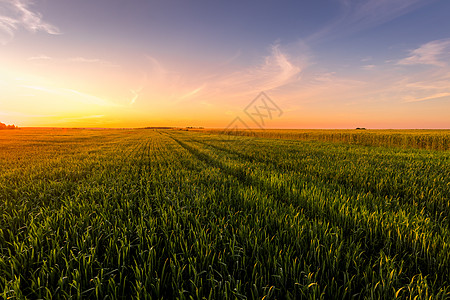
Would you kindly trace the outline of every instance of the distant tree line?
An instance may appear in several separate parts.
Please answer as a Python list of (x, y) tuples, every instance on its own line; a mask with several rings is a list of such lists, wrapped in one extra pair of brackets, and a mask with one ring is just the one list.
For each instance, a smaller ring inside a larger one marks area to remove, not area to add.
[(14, 125), (7, 125), (3, 123), (0, 122), (0, 130), (9, 129), (15, 129), (18, 128)]

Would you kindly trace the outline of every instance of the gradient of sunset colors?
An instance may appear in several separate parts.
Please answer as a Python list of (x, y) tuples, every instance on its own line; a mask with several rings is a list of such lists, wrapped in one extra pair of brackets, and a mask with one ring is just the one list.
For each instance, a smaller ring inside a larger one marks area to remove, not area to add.
[(174, 0), (164, 1), (142, 0), (127, 1), (111, 0), (0, 0), (0, 122), (22, 126), (83, 127), (201, 126), (208, 127), (225, 127), (236, 117), (246, 118), (243, 109), (263, 90), (284, 112), (282, 116), (266, 123), (271, 128), (450, 128), (450, 0), (336, 0), (304, 1), (190, 1)]

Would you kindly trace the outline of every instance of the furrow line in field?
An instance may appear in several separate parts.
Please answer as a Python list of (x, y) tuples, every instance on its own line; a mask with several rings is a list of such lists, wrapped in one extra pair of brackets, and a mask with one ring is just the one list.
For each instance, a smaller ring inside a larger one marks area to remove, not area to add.
[[(407, 224), (406, 227), (398, 223), (391, 224), (387, 222), (396, 221), (395, 217), (389, 219), (387, 213), (380, 214), (354, 210), (347, 206), (348, 210), (343, 210), (338, 203), (330, 205), (320, 197), (324, 194), (315, 195), (314, 199), (309, 199), (309, 192), (314, 192), (315, 188), (309, 191), (293, 191), (283, 188), (277, 188), (264, 181), (247, 174), (241, 168), (228, 166), (196, 148), (172, 136), (174, 140), (198, 159), (203, 161), (212, 166), (221, 169), (225, 174), (234, 176), (244, 184), (262, 189), (266, 194), (271, 195), (287, 205), (294, 205), (312, 217), (323, 218), (331, 223), (344, 229), (351, 237), (351, 232), (360, 231), (360, 237), (365, 238), (366, 254), (376, 257), (386, 246), (385, 240), (391, 242), (391, 247), (398, 248), (404, 253), (405, 260), (412, 260), (408, 268), (415, 266), (419, 268), (413, 271), (412, 277), (417, 272), (423, 272), (430, 275), (435, 275), (438, 280), (444, 282), (448, 281), (447, 271), (449, 270), (448, 242), (440, 236), (431, 232), (421, 232), (418, 227), (413, 232)], [(435, 255), (440, 257), (441, 264), (437, 266), (435, 257), (430, 257), (428, 253), (431, 249)], [(433, 245), (425, 244), (425, 240), (433, 241)], [(419, 229), (419, 234), (415, 231)], [(385, 227), (389, 225), (390, 229)]]
[[(242, 177), (236, 176), (238, 169), (229, 168), (220, 162), (215, 160), (214, 159), (181, 141), (169, 135), (170, 137), (195, 158), (205, 164), (218, 169), (225, 174), (235, 178), (250, 190), (258, 190), (273, 203), (274, 207), (272, 209), (278, 210), (276, 203), (280, 204), (276, 196), (265, 188), (263, 188), (259, 182), (248, 177)], [(315, 216), (313, 212), (305, 213), (306, 207), (295, 207), (286, 203), (286, 205), (281, 205), (286, 209), (293, 209), (292, 216), (300, 213), (305, 220), (309, 220), (308, 222), (314, 227), (321, 223), (321, 218), (327, 224), (334, 225), (323, 217)], [(358, 253), (361, 249), (361, 245), (356, 243), (351, 239), (351, 235), (346, 236), (344, 232), (343, 234), (338, 235), (342, 238), (341, 242), (346, 241), (337, 248), (340, 248), (343, 244), (346, 249), (347, 253)], [(379, 258), (377, 257), (372, 257), (372, 259), (364, 259), (358, 263), (358, 268), (370, 270), (372, 264), (377, 264), (375, 263)], [(255, 203), (256, 207), (265, 207), (266, 209), (270, 209), (267, 205), (267, 201), (264, 201), (264, 205)], [(361, 260), (362, 252), (357, 255)], [(304, 257), (305, 253), (303, 253), (299, 258)], [(245, 176), (243, 171), (241, 176)], [(245, 211), (241, 212), (245, 215)], [(363, 283), (358, 283), (363, 286)], [(308, 251), (315, 251), (311, 249)], [(303, 249), (299, 251), (305, 251)]]
[[(394, 199), (390, 199), (390, 204), (388, 208), (391, 211), (397, 211), (401, 213), (408, 209), (408, 215), (422, 215), (427, 212), (435, 223), (437, 228), (441, 228), (442, 224), (446, 224), (445, 220), (449, 217), (449, 200), (444, 198), (432, 206), (425, 201), (420, 201), (415, 205), (411, 205), (410, 197), (413, 197), (414, 195), (406, 193)], [(286, 175), (286, 170), (291, 175), (300, 176), (304, 182), (315, 183), (315, 176), (324, 175), (317, 171), (314, 173), (303, 174), (303, 172), (289, 163), (276, 161), (268, 157), (263, 159), (252, 155), (221, 146), (216, 145), (211, 142), (207, 142), (199, 139), (192, 139), (192, 141), (239, 158), (249, 162), (257, 162), (269, 166), (271, 170), (281, 175)], [(379, 190), (376, 186), (359, 183), (350, 180), (349, 174), (345, 179), (338, 179), (329, 174), (328, 177), (321, 179), (326, 181), (329, 189), (349, 190), (348, 195), (351, 196), (351, 192), (356, 193), (361, 193), (365, 194), (370, 193), (377, 197), (381, 197), (383, 200), (376, 204), (372, 203), (365, 208), (373, 211), (377, 211), (384, 208), (379, 206), (384, 202), (384, 197), (392, 197), (392, 190)], [(397, 205), (392, 205), (393, 201)]]
[[(305, 243), (306, 238), (306, 245), (296, 249), (291, 242), (282, 243), (275, 248), (280, 248), (271, 254), (279, 253), (286, 251), (295, 255), (292, 259), (298, 260), (305, 264), (305, 268), (311, 268), (306, 261), (302, 261), (313, 254), (315, 250), (308, 248), (313, 246), (318, 236), (310, 237), (309, 234), (313, 231), (320, 236), (326, 237), (327, 241), (334, 240), (336, 236), (333, 232), (335, 228), (331, 229), (328, 223), (317, 222), (314, 219), (308, 220), (308, 216), (301, 214), (291, 206), (280, 206), (278, 202), (271, 196), (265, 197), (264, 193), (258, 192), (258, 188), (252, 188), (251, 185), (244, 184), (239, 180), (233, 182), (235, 183), (227, 188), (231, 188), (232, 197), (227, 199), (222, 199), (218, 208), (217, 206), (209, 207), (208, 214), (213, 215), (216, 222), (231, 218), (235, 221), (229, 225), (230, 234), (234, 239), (233, 227), (239, 228), (243, 220), (248, 218), (252, 219), (261, 220), (269, 214), (277, 214), (278, 218), (272, 220), (274, 228), (267, 224), (264, 230), (270, 237), (279, 229), (281, 233), (290, 232), (295, 236), (298, 234), (297, 229), (292, 227), (287, 223), (282, 220), (302, 220), (301, 223), (306, 223), (309, 228), (308, 235), (303, 234), (301, 243)], [(173, 144), (177, 145), (177, 148), (182, 149), (189, 154), (183, 158), (200, 162), (207, 169), (210, 164), (200, 159), (183, 146), (169, 134), (165, 134), (167, 139), (171, 138)], [(249, 257), (254, 257), (254, 252), (258, 253), (259, 245), (255, 244), (248, 240), (251, 237), (247, 236), (239, 242), (250, 247), (244, 249), (249, 252)], [(203, 190), (203, 196), (199, 193), (199, 197), (207, 197), (207, 191), (220, 182), (213, 182)], [(260, 260), (252, 261), (248, 264), (249, 273), (252, 273), (252, 267), (257, 265), (262, 262)], [(348, 250), (356, 253), (359, 249), (358, 245), (348, 244)], [(292, 284), (297, 281), (301, 280), (301, 276), (294, 276), (288, 280)], [(258, 204), (253, 197), (247, 198), (248, 194), (261, 195), (256, 197), (262, 200)], [(251, 232), (258, 229), (252, 227), (256, 223), (251, 222), (249, 227)], [(203, 225), (215, 227), (215, 224), (207, 222)], [(318, 262), (316, 272), (321, 273)], [(229, 182), (226, 176), (217, 175)], [(216, 167), (218, 171), (223, 172), (222, 168)], [(238, 215), (242, 217), (236, 219), (233, 215)], [(292, 285), (289, 289), (293, 289), (296, 285)], [(249, 288), (248, 295), (253, 292)], [(336, 277), (343, 277), (336, 273)], [(219, 215), (212, 212), (214, 209)], [(334, 244), (334, 246), (339, 248), (339, 245)], [(362, 282), (360, 286), (366, 286)], [(246, 191), (241, 190), (243, 186)], [(235, 178), (235, 176), (230, 176), (230, 178)], [(302, 227), (301, 231), (306, 230)]]
[[(398, 205), (389, 205), (389, 207), (380, 207), (380, 203), (384, 203), (384, 193), (381, 194), (373, 192), (374, 199), (369, 199), (371, 202), (362, 201), (358, 196), (360, 194), (367, 194), (367, 190), (353, 186), (348, 190), (346, 186), (334, 181), (320, 186), (320, 190), (330, 194), (334, 193), (338, 190), (341, 197), (346, 197), (350, 200), (345, 205), (351, 204), (360, 207), (366, 211), (372, 213), (386, 212), (390, 214), (399, 214), (403, 216), (407, 219), (414, 219), (421, 218), (428, 211), (420, 206), (413, 206), (408, 203), (398, 203)], [(256, 170), (265, 173), (269, 176), (275, 173), (279, 179), (290, 178), (283, 181), (292, 183), (292, 177), (296, 177), (296, 182), (300, 182), (300, 184), (296, 183), (296, 186), (305, 186), (317, 185), (312, 174), (304, 174), (300, 171), (293, 168), (280, 170), (277, 163), (269, 158), (264, 160), (230, 149), (225, 148), (206, 142), (196, 139), (192, 139), (192, 141), (215, 150), (229, 154), (227, 158), (242, 164), (241, 159), (248, 162), (257, 162), (269, 167), (269, 170), (263, 169), (256, 165)], [(447, 215), (445, 210), (440, 210), (439, 214), (431, 214), (430, 220), (427, 223), (427, 229), (434, 232), (436, 234), (441, 235), (443, 226), (447, 228), (445, 220)]]

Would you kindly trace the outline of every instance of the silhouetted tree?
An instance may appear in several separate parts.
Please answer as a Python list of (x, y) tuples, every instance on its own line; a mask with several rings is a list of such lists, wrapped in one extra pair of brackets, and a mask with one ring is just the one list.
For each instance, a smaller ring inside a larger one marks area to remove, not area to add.
[(7, 129), (15, 129), (18, 128), (14, 125), (7, 125), (3, 123), (0, 122), (0, 130)]

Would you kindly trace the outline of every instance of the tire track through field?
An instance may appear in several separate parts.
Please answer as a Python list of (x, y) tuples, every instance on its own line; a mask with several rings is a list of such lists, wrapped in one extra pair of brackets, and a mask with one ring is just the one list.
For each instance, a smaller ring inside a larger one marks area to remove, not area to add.
[[(377, 203), (377, 205), (373, 205), (373, 201), (364, 207), (369, 211), (376, 212), (380, 210), (380, 204), (382, 209), (388, 209), (389, 211), (414, 216), (426, 214), (430, 214), (435, 228), (432, 229), (440, 231), (442, 225), (449, 216), (448, 213), (449, 204), (445, 197), (441, 201), (430, 207), (426, 204), (420, 202), (416, 205), (412, 206), (409, 197), (413, 197), (413, 194), (402, 193), (402, 196), (393, 196), (396, 198), (389, 200), (389, 207), (382, 206), (384, 202)], [(270, 170), (282, 176), (286, 174), (283, 171), (291, 172), (291, 175), (302, 177), (305, 183), (310, 183), (314, 184), (313, 176), (317, 176), (321, 175), (319, 170), (314, 173), (309, 172), (309, 177), (301, 174), (298, 169), (288, 163), (282, 162), (278, 162), (270, 158), (262, 158), (237, 151), (230, 148), (226, 148), (204, 140), (193, 138), (192, 141), (202, 145), (239, 158), (234, 160), (242, 159), (249, 162), (255, 162), (270, 166)], [(362, 194), (370, 193), (376, 197), (383, 198), (392, 197), (393, 191), (384, 189), (380, 191), (375, 185), (369, 185), (341, 179), (337, 179), (331, 174), (321, 178), (327, 182), (327, 190), (339, 190), (349, 197), (354, 196), (351, 192)], [(356, 205), (366, 204), (360, 202)], [(396, 205), (392, 205), (394, 201)]]
[[(358, 186), (355, 190), (354, 184), (350, 190), (336, 181), (333, 181), (320, 187), (320, 191), (331, 195), (335, 191), (339, 191), (339, 195), (350, 199), (345, 204), (359, 207), (365, 211), (377, 214), (381, 211), (385, 211), (392, 214), (398, 214), (407, 219), (414, 219), (427, 213), (426, 208), (413, 206), (409, 203), (395, 203), (398, 205), (390, 205), (387, 207), (373, 204), (374, 199), (368, 199), (372, 202), (361, 201), (354, 195), (367, 194), (367, 191)], [(253, 163), (256, 162), (271, 167), (263, 170), (263, 172), (274, 174), (279, 178), (294, 176), (300, 179), (304, 186), (315, 186), (314, 175), (306, 176), (301, 173), (290, 165), (280, 168), (278, 163), (269, 158), (266, 160), (233, 150), (225, 148), (197, 139), (191, 139), (191, 141), (208, 148), (212, 148), (220, 152), (228, 154), (228, 158), (238, 163), (242, 160)], [(432, 215), (426, 224), (418, 224), (417, 227), (425, 227), (430, 231), (437, 236), (441, 236), (442, 228), (446, 223), (446, 215), (442, 210), (438, 216)], [(376, 193), (376, 191), (371, 191), (375, 198), (379, 198), (384, 200), (387, 195), (386, 193)], [(288, 187), (282, 187), (286, 190), (290, 190)], [(288, 171), (287, 175), (284, 171)]]
[[(436, 261), (435, 257), (431, 257), (426, 252), (430, 250), (429, 246), (424, 242), (426, 239), (411, 240), (405, 239), (401, 232), (394, 230), (396, 226), (392, 226), (393, 231), (386, 231), (386, 229), (376, 224), (381, 224), (380, 220), (376, 214), (370, 214), (363, 216), (358, 212), (355, 214), (344, 214), (339, 211), (339, 207), (331, 206), (326, 203), (321, 204), (312, 201), (305, 195), (300, 192), (293, 192), (285, 188), (281, 188), (269, 185), (264, 181), (247, 174), (245, 171), (238, 167), (230, 167), (193, 146), (173, 136), (173, 134), (167, 135), (199, 160), (213, 167), (220, 169), (223, 173), (236, 178), (244, 184), (249, 187), (261, 189), (267, 196), (277, 199), (286, 205), (293, 205), (313, 219), (320, 218), (337, 226), (344, 229), (344, 232), (348, 232), (348, 236), (352, 236), (351, 233), (357, 231), (361, 238), (366, 237), (366, 243), (364, 243), (366, 250), (366, 254), (374, 260), (385, 247), (385, 241), (387, 240), (392, 242), (393, 247), (401, 247), (403, 255), (406, 259), (415, 259), (406, 267), (418, 266), (418, 269), (410, 270), (412, 278), (417, 272), (422, 272), (429, 275), (436, 274), (436, 279), (440, 282), (447, 282), (449, 266), (447, 263), (436, 266)], [(439, 236), (435, 234), (431, 234), (427, 239), (434, 241), (433, 250), (436, 255), (448, 257), (447, 243)], [(227, 159), (232, 159), (228, 155)], [(442, 260), (448, 262), (448, 260)]]
[[(247, 283), (252, 279), (244, 277), (253, 274), (261, 265), (266, 257), (255, 260), (254, 253), (258, 253), (259, 249), (258, 245), (249, 243), (247, 235), (243, 240), (237, 234), (238, 228), (244, 224), (255, 224), (253, 223), (246, 223), (245, 219), (247, 219), (249, 214), (251, 220), (258, 217), (263, 219), (267, 217), (268, 211), (276, 211), (292, 221), (300, 219), (299, 224), (309, 224), (300, 226), (312, 227), (313, 222), (308, 220), (303, 215), (300, 217), (289, 207), (279, 207), (272, 197), (267, 198), (267, 203), (270, 207), (258, 205), (251, 199), (247, 199), (244, 195), (248, 192), (252, 192), (252, 189), (247, 189), (247, 192), (241, 193), (241, 182), (233, 180), (231, 182), (219, 173), (215, 174), (225, 180), (221, 181), (214, 177), (211, 178), (210, 186), (206, 181), (197, 182), (200, 177), (196, 177), (189, 185), (199, 186), (201, 193), (198, 197), (203, 198), (207, 198), (208, 190), (217, 184), (219, 187), (221, 183), (226, 183), (226, 189), (232, 188), (231, 198), (221, 199), (219, 203), (215, 203), (213, 207), (208, 207), (208, 204), (203, 202), (196, 206), (192, 206), (181, 215), (186, 214), (189, 216), (189, 223), (183, 225), (189, 227), (196, 223), (192, 213), (196, 214), (195, 218), (202, 218), (201, 224), (202, 229), (200, 231), (204, 230), (203, 228), (209, 228), (214, 231), (214, 228), (220, 224), (225, 227), (221, 230), (226, 230), (228, 238), (225, 244), (215, 249), (220, 255), (228, 251), (240, 253), (244, 251), (251, 251), (245, 254), (245, 258), (250, 261), (245, 265), (245, 273), (240, 275), (235, 268), (234, 263), (230, 261), (232, 268), (231, 267), (232, 274), (227, 271), (222, 274), (218, 273), (222, 279), (227, 278), (233, 282), (237, 281), (239, 285), (243, 282)], [(181, 156), (177, 158), (181, 160), (197, 161), (208, 169), (209, 164), (197, 159), (197, 157), (179, 144), (177, 140), (172, 138), (167, 132), (164, 132), (164, 145), (166, 152), (171, 149), (170, 145), (172, 144), (182, 151), (177, 151)], [(197, 175), (203, 174), (200, 170), (191, 169), (187, 166), (179, 163), (175, 156), (171, 156), (172, 160), (168, 164), (174, 167), (178, 165), (181, 171), (180, 184), (185, 186), (180, 190), (181, 198), (185, 197), (186, 187), (187, 186), (184, 182), (192, 172), (198, 172)], [(287, 250), (292, 248), (292, 242), (283, 242), (275, 247), (280, 249), (271, 254), (279, 253), (280, 251), (288, 251), (291, 255), (297, 251), (302, 253), (299, 260), (307, 256), (311, 255), (312, 251), (305, 252), (306, 247), (311, 248), (317, 247), (313, 244), (317, 241), (311, 238), (311, 240), (308, 239), (305, 246), (297, 250)], [(282, 230), (286, 224), (278, 224), (278, 218), (273, 223), (275, 227), (271, 229), (264, 226), (264, 232), (267, 234), (265, 242), (270, 243), (268, 239), (274, 240), (277, 230)], [(328, 224), (315, 223), (313, 231), (320, 232), (319, 236), (329, 236), (333, 230), (329, 228)], [(290, 284), (288, 289), (292, 290), (296, 288), (294, 282), (301, 282), (305, 281), (311, 283), (298, 274), (297, 276), (289, 277), (284, 280)], [(275, 284), (280, 287), (283, 286), (281, 282), (277, 282), (273, 278), (266, 274), (262, 274), (266, 280), (264, 284)], [(204, 209), (207, 209), (207, 214), (214, 217), (211, 219), (203, 217)], [(254, 292), (249, 284), (247, 288), (246, 294), (250, 295)], [(292, 228), (285, 228), (285, 230), (294, 231), (294, 236), (298, 233), (297, 229)], [(252, 239), (259, 235), (257, 233), (253, 233)], [(302, 237), (303, 243), (309, 234)], [(197, 230), (190, 232), (190, 234), (197, 234)], [(217, 242), (215, 237), (207, 237)], [(243, 219), (236, 218), (236, 215), (242, 216)], [(220, 262), (218, 268), (223, 268)], [(227, 197), (226, 191), (223, 196)], [(223, 172), (219, 167), (217, 170)], [(197, 215), (200, 211), (201, 217)], [(220, 235), (225, 234), (221, 231)], [(255, 230), (251, 229), (250, 233)], [(248, 187), (246, 184), (242, 186)], [(269, 208), (273, 205), (273, 209)], [(230, 177), (235, 179), (235, 176)], [(309, 266), (304, 267), (309, 269)], [(251, 202), (251, 205), (247, 204)]]

